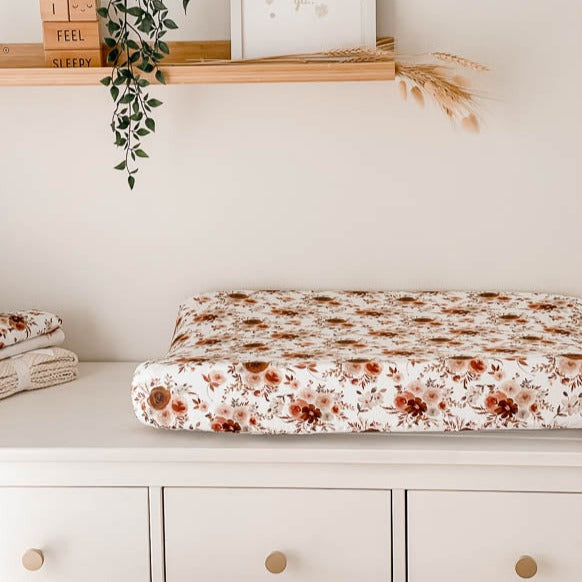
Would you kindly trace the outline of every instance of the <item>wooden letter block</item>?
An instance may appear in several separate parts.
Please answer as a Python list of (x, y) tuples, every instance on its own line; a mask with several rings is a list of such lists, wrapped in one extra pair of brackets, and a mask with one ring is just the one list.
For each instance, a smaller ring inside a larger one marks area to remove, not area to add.
[(70, 19), (72, 21), (94, 21), (98, 20), (97, 11), (97, 0), (68, 0)]
[(43, 22), (44, 36), (44, 46), (45, 50), (49, 50), (94, 49), (100, 49), (99, 22)]
[(43, 21), (69, 21), (69, 7), (68, 0), (40, 0), (41, 17)]
[(101, 50), (75, 50), (73, 51), (59, 50), (57, 51), (45, 51), (45, 62), (48, 67), (59, 68), (85, 68), (98, 67), (102, 66)]

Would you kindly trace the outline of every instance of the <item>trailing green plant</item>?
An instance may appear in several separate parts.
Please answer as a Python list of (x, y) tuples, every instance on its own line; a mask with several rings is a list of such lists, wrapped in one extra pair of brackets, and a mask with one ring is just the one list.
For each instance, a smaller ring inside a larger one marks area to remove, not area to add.
[[(155, 132), (156, 126), (152, 110), (162, 105), (161, 101), (150, 95), (148, 88), (152, 77), (159, 83), (165, 84), (164, 74), (159, 64), (170, 51), (169, 46), (163, 39), (169, 30), (178, 29), (177, 25), (168, 15), (168, 10), (163, 0), (138, 0), (129, 4), (128, 0), (108, 0), (106, 5), (99, 8), (98, 13), (106, 22), (108, 35), (104, 40), (108, 48), (107, 60), (112, 68), (111, 74), (100, 81), (108, 87), (115, 105), (111, 123), (111, 129), (115, 137), (114, 144), (124, 152), (123, 158), (114, 169), (126, 172), (129, 186), (133, 190), (138, 169), (138, 158), (147, 158), (148, 155), (142, 146), (142, 139), (151, 133)], [(186, 11), (190, 0), (183, 0), (183, 6)]]

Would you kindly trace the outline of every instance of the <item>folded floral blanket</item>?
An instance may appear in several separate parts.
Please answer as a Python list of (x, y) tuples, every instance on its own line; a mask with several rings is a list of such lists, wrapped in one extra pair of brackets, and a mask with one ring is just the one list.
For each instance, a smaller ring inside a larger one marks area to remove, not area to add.
[(58, 346), (64, 343), (65, 335), (61, 328), (57, 328), (51, 332), (28, 339), (0, 349), (0, 362), (4, 359), (28, 352), (34, 350)]
[(48, 349), (41, 349), (32, 351), (0, 361), (0, 400), (19, 392), (44, 388), (68, 382), (77, 378), (78, 370), (78, 358), (73, 352), (60, 348), (52, 348)]
[(35, 337), (47, 334), (61, 327), (62, 321), (60, 317), (51, 313), (35, 310), (25, 310), (27, 311), (4, 312), (0, 312), (0, 349), (28, 340)]

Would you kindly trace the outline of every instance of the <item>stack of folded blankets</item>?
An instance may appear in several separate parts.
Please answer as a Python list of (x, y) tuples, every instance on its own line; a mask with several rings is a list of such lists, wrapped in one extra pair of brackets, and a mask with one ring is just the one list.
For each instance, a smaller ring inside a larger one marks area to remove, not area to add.
[(19, 392), (38, 389), (65, 383), (76, 379), (78, 371), (78, 358), (74, 353), (58, 347), (65, 339), (64, 333), (61, 327), (63, 321), (56, 315), (38, 310), (29, 310), (6, 313), (0, 312), (0, 400)]

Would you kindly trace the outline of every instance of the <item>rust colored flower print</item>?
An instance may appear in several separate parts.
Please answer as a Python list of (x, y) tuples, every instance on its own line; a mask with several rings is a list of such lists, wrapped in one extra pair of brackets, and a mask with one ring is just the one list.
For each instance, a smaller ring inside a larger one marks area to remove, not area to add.
[(409, 414), (413, 416), (419, 416), (423, 414), (427, 411), (427, 406), (419, 397), (415, 397), (410, 399), (406, 402), (405, 411)]
[[(438, 292), (242, 291), (207, 293), (191, 298), (180, 307), (170, 352), (163, 358), (143, 363), (136, 371), (132, 387), (134, 408), (139, 420), (151, 426), (168, 429), (263, 434), (318, 434), (327, 433), (582, 428), (582, 300), (575, 298), (542, 293)], [(36, 323), (18, 332), (23, 322), (0, 313), (0, 345), (15, 334), (36, 333)]]
[(227, 419), (222, 425), (222, 431), (225, 432), (231, 432), (236, 433), (241, 432), (241, 425), (232, 419)]
[(29, 323), (26, 317), (19, 315), (9, 315), (8, 321), (10, 328), (19, 331), (23, 331), (28, 329)]
[(155, 410), (162, 410), (169, 404), (171, 397), (170, 391), (162, 387), (155, 387), (150, 393), (148, 400), (148, 404)]
[(508, 399), (503, 399), (498, 402), (496, 407), (495, 412), (503, 418), (513, 416), (518, 412), (518, 407), (516, 403), (510, 398), (506, 398)]
[[(258, 374), (265, 371), (270, 365), (266, 362), (262, 362), (257, 361), (253, 362), (248, 362), (244, 364), (244, 368), (251, 373)], [(261, 345), (263, 344), (258, 344)]]
[(300, 417), (304, 421), (310, 423), (315, 423), (320, 419), (322, 415), (321, 410), (314, 405), (310, 404), (302, 407)]

